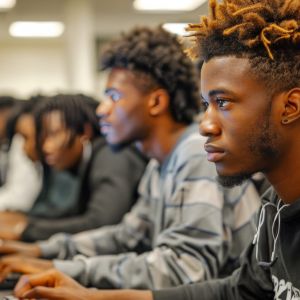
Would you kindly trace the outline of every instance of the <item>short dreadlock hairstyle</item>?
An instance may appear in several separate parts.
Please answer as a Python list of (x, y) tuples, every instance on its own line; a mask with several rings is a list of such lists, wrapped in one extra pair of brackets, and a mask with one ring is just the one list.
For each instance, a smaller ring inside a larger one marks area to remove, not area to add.
[(300, 0), (224, 0), (220, 3), (216, 0), (210, 0), (209, 3), (210, 12), (208, 16), (202, 17), (199, 24), (190, 24), (188, 30), (192, 32), (196, 39), (195, 47), (191, 49), (190, 54), (198, 57), (202, 60), (207, 61), (216, 56), (232, 56), (248, 58), (254, 75), (259, 79), (263, 81), (267, 88), (275, 94), (299, 86), (300, 72)]
[(6, 126), (6, 135), (8, 143), (8, 148), (10, 148), (13, 138), (16, 133), (16, 129), (17, 123), (20, 118), (25, 115), (32, 115), (33, 118), (33, 112), (38, 103), (38, 102), (43, 100), (43, 96), (39, 95), (40, 96), (35, 96), (30, 98), (30, 99), (23, 101), (20, 100), (14, 107), (7, 121)]
[(13, 107), (16, 103), (18, 101), (14, 98), (10, 96), (0, 96), (0, 110), (8, 109)]
[(38, 152), (41, 154), (42, 153), (41, 148), (43, 120), (44, 116), (52, 112), (56, 111), (60, 112), (66, 129), (69, 129), (71, 133), (69, 144), (70, 146), (72, 144), (76, 135), (83, 134), (85, 129), (85, 124), (90, 124), (93, 131), (93, 137), (100, 135), (100, 130), (95, 110), (96, 105), (97, 101), (92, 98), (81, 94), (70, 95), (64, 94), (59, 94), (57, 95), (43, 100), (41, 104), (37, 106), (34, 112), (35, 123), (36, 127), (36, 135)]
[(176, 36), (166, 31), (160, 26), (156, 28), (137, 27), (127, 33), (123, 33), (120, 38), (110, 43), (103, 52), (101, 58), (101, 69), (124, 68), (132, 71), (137, 80), (136, 85), (142, 92), (148, 92), (156, 88), (164, 88), (168, 93), (170, 97), (170, 111), (175, 121), (182, 123), (190, 124), (198, 113), (200, 108), (198, 86), (196, 72), (192, 62), (184, 52), (181, 45)]

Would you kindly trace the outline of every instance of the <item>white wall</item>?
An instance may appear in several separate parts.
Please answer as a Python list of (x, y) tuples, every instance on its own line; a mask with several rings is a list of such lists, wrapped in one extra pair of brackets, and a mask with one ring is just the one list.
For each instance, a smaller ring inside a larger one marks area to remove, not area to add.
[[(97, 64), (95, 50), (95, 38), (106, 39), (118, 35), (121, 31), (126, 30), (137, 24), (155, 25), (165, 22), (197, 22), (200, 15), (206, 12), (206, 5), (193, 12), (160, 14), (143, 13), (135, 11), (132, 7), (132, 0), (18, 0), (15, 8), (9, 11), (0, 13), (0, 94), (10, 94), (21, 97), (27, 97), (35, 93), (78, 92), (83, 92), (96, 97), (101, 97), (105, 76), (97, 72)], [(60, 38), (52, 39), (18, 39), (10, 37), (8, 33), (9, 24), (16, 20), (23, 21), (32, 21), (36, 20), (49, 21), (63, 21), (66, 26), (65, 32)]]
[[(42, 14), (38, 14), (38, 0), (32, 0), (20, 1), (17, 2), (16, 11), (12, 10), (4, 14), (0, 14), (0, 94), (10, 94), (14, 96), (25, 98), (35, 93), (52, 94), (59, 92), (81, 92), (92, 95), (95, 94), (96, 87), (95, 80), (96, 79), (95, 50), (94, 12), (91, 6), (91, 2), (86, 0), (56, 0), (61, 3), (55, 3), (44, 10)], [(52, 39), (20, 39), (10, 37), (8, 33), (8, 26), (15, 20), (63, 20), (67, 29), (61, 37)], [(43, 2), (49, 5), (49, 1), (43, 0)], [(26, 1), (28, 6), (22, 6)], [(49, 10), (49, 17), (45, 16)], [(18, 13), (22, 12), (18, 18)]]
[(26, 97), (34, 93), (51, 93), (59, 91), (63, 91), (68, 89), (67, 81), (63, 43), (55, 40), (49, 41), (35, 40), (20, 40), (16, 41), (7, 42), (1, 45), (0, 50), (0, 94), (12, 94), (21, 97)]

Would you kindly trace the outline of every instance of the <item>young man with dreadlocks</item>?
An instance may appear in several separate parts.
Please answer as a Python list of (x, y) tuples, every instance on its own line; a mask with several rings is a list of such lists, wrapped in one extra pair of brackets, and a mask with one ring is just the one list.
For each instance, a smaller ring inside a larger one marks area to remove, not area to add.
[[(17, 290), (19, 295), (30, 289), (26, 296), (46, 295), (50, 299), (59, 299), (55, 296), (66, 290), (66, 286), (75, 288), (80, 296), (85, 295), (89, 299), (139, 300), (192, 299), (214, 300), (219, 299), (262, 299), (300, 299), (299, 257), (300, 215), (300, 161), (299, 157), (300, 147), (299, 131), (300, 123), (300, 2), (296, 0), (226, 0), (219, 4), (214, 0), (210, 4), (211, 12), (209, 17), (204, 17), (199, 25), (191, 25), (191, 30), (196, 31), (201, 58), (204, 62), (201, 75), (201, 90), (204, 103), (207, 109), (200, 127), (201, 133), (207, 137), (205, 148), (208, 153), (208, 159), (215, 163), (220, 181), (226, 185), (237, 184), (258, 170), (264, 172), (273, 187), (263, 198), (257, 233), (253, 242), (243, 255), (241, 267), (229, 278), (155, 292), (123, 291), (118, 292), (110, 291), (106, 292), (85, 290), (59, 273), (52, 271), (48, 274), (30, 278), (21, 282)], [(45, 285), (45, 280), (50, 278), (46, 285), (59, 287), (54, 289), (42, 287), (31, 288), (40, 285)]]
[[(101, 288), (118, 288), (157, 289), (216, 278), (232, 271), (239, 253), (253, 236), (251, 218), (257, 206), (257, 195), (250, 183), (231, 189), (221, 189), (215, 180), (216, 172), (213, 164), (207, 161), (203, 146), (205, 139), (198, 134), (198, 125), (193, 123), (194, 118), (198, 113), (200, 104), (196, 73), (191, 61), (185, 56), (177, 37), (167, 32), (160, 27), (153, 29), (143, 27), (134, 29), (111, 44), (102, 57), (103, 66), (110, 69), (106, 90), (108, 100), (98, 108), (101, 129), (110, 145), (118, 145), (135, 141), (138, 148), (151, 159), (139, 188), (140, 196), (136, 204), (119, 225), (79, 234), (67, 239), (63, 237), (40, 244), (44, 256), (74, 259), (70, 261), (54, 260), (54, 266), (75, 278), (85, 285)], [(76, 299), (76, 295), (68, 294), (67, 299)]]
[[(0, 223), (0, 238), (20, 240), (30, 242), (46, 239), (58, 232), (64, 232), (69, 234), (119, 223), (123, 216), (135, 202), (139, 180), (144, 172), (147, 161), (134, 147), (127, 147), (117, 153), (113, 152), (107, 144), (104, 137), (100, 133), (96, 109), (98, 102), (87, 96), (80, 94), (71, 95), (60, 94), (38, 102), (33, 110), (28, 110), (18, 125), (22, 127), (21, 131), (25, 138), (25, 149), (29, 150), (32, 160), (40, 159), (43, 164), (43, 180), (42, 189), (35, 201), (33, 206), (27, 214), (5, 212), (1, 214)], [(39, 156), (33, 151), (36, 146)], [(22, 250), (21, 244), (18, 249)]]

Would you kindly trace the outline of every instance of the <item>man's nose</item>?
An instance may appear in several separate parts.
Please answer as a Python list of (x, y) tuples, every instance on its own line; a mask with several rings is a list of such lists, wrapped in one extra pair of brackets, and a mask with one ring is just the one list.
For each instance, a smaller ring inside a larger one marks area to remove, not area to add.
[(52, 140), (48, 138), (47, 139), (46, 137), (42, 143), (42, 148), (41, 146), (42, 151), (44, 154), (48, 154), (52, 152), (54, 147), (54, 144)]
[(98, 106), (96, 110), (96, 113), (99, 118), (101, 118), (109, 114), (111, 110), (112, 106), (111, 100), (110, 102), (109, 100), (104, 100), (106, 101), (101, 102)]
[(199, 131), (201, 135), (209, 137), (210, 136), (216, 136), (220, 134), (221, 133), (221, 129), (218, 121), (214, 112), (209, 108), (208, 107), (202, 118), (199, 125)]

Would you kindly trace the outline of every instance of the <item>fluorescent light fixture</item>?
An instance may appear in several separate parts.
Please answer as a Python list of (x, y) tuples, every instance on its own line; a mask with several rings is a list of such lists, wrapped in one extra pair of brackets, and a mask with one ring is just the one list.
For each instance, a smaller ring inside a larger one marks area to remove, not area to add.
[(182, 36), (186, 35), (189, 33), (184, 29), (188, 27), (188, 23), (165, 23), (163, 26), (164, 29), (174, 34), (176, 34)]
[(205, 0), (135, 0), (133, 4), (134, 8), (137, 10), (159, 11), (190, 11), (195, 9), (205, 2), (207, 1)]
[(64, 24), (60, 22), (32, 22), (27, 21), (25, 22), (15, 22), (10, 25), (9, 31), (11, 36), (16, 37), (21, 37), (25, 38), (29, 37), (36, 38), (51, 38), (58, 37), (63, 34), (64, 28)]
[(8, 10), (14, 7), (16, 3), (16, 0), (0, 0), (0, 11)]

